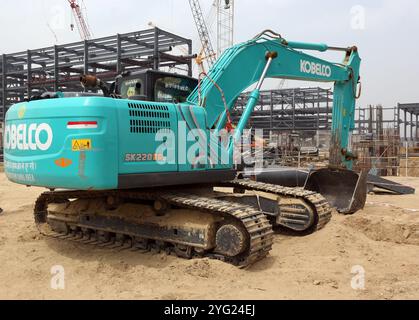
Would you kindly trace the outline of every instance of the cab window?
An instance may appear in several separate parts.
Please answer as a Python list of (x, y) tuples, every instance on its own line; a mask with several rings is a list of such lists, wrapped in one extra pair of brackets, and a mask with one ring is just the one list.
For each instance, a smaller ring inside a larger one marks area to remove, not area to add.
[(194, 89), (196, 85), (195, 81), (186, 78), (170, 77), (162, 77), (164, 78), (157, 79), (155, 83), (154, 94), (155, 92), (155, 102), (169, 102), (178, 103), (185, 102), (187, 98)]
[(130, 98), (134, 96), (143, 96), (144, 94), (144, 85), (142, 80), (140, 79), (126, 79), (128, 80), (123, 80), (120, 86), (120, 91), (121, 97), (126, 99)]

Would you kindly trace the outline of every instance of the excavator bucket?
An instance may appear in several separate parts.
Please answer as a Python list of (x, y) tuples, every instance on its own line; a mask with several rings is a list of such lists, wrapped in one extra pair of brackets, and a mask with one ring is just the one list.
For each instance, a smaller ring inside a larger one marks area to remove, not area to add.
[(343, 214), (352, 214), (364, 208), (367, 195), (367, 178), (368, 174), (365, 170), (359, 174), (353, 171), (345, 169), (338, 169), (325, 168), (321, 169), (313, 170), (308, 175), (304, 188), (321, 194), (327, 199), (330, 204)]
[(241, 173), (241, 178), (249, 178), (261, 182), (279, 185), (287, 187), (302, 187), (320, 194), (324, 196), (332, 206), (336, 208), (341, 214), (352, 214), (364, 207), (366, 201), (367, 191), (367, 179), (368, 175), (365, 171), (359, 174), (353, 171), (345, 169), (333, 169), (329, 168), (317, 169), (310, 171), (304, 169), (286, 168), (277, 168), (273, 169), (267, 169), (257, 172), (250, 171)]

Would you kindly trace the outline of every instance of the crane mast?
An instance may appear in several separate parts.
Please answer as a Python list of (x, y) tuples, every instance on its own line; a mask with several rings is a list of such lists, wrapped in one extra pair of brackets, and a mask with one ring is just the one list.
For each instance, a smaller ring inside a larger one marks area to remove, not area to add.
[(80, 36), (83, 40), (88, 40), (92, 38), (92, 35), (86, 20), (82, 12), (82, 10), (77, 0), (68, 0), (69, 3), (71, 7), (77, 26)]
[(189, 0), (189, 2), (195, 22), (198, 32), (199, 36), (202, 46), (205, 57), (210, 68), (216, 61), (216, 53), (213, 47), (209, 33), (209, 31), (205, 21), (199, 0)]
[(234, 0), (217, 0), (217, 50), (218, 58), (228, 48), (232, 47), (234, 43), (234, 11), (235, 7), (234, 4)]

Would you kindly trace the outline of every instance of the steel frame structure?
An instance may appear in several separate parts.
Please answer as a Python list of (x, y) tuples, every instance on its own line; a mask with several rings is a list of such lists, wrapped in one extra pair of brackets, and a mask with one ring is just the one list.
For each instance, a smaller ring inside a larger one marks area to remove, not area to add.
[(399, 125), (398, 124), (398, 115), (397, 107), (384, 107), (380, 105), (375, 106), (369, 105), (368, 107), (364, 108), (361, 107), (356, 109), (356, 125), (354, 133), (356, 134), (381, 133), (385, 129), (397, 129)]
[[(298, 131), (313, 132), (324, 130), (331, 130), (332, 120), (333, 92), (329, 89), (325, 89), (318, 87), (306, 88), (282, 89), (262, 91), (259, 102), (249, 123), (249, 127), (251, 127), (277, 133)], [(246, 105), (248, 98), (248, 92), (239, 97), (232, 113), (233, 122), (237, 121), (240, 117)]]
[[(397, 106), (397, 113), (399, 121), (399, 129), (401, 129), (401, 125), (403, 126), (403, 130), (404, 136), (405, 141), (409, 141), (408, 132), (410, 135), (410, 141), (419, 142), (419, 103), (411, 103), (403, 104), (399, 103)], [(404, 116), (402, 120), (401, 116), (402, 112)], [(408, 115), (410, 115), (410, 120), (408, 119)], [(408, 130), (410, 127), (410, 133)]]
[[(9, 54), (0, 55), (0, 120), (3, 120), (8, 106), (23, 101), (28, 97), (47, 91), (82, 91), (79, 81), (80, 74), (95, 74), (105, 81), (111, 81), (123, 71), (145, 69), (164, 69), (176, 68), (181, 69), (180, 73), (186, 73), (192, 76), (192, 40), (180, 36), (157, 28), (150, 29), (67, 44)], [(177, 56), (170, 53), (174, 47), (183, 46), (188, 52), (189, 56)]]
[(369, 106), (366, 108), (358, 108), (357, 110), (356, 133), (362, 134), (365, 133), (372, 133), (381, 128), (385, 128), (389, 129), (393, 128), (397, 129), (400, 135), (403, 139), (405, 141), (419, 142), (419, 103), (408, 103), (406, 104), (398, 103), (396, 107)]
[[(331, 129), (332, 121), (333, 92), (329, 89), (315, 88), (303, 88), (268, 90), (261, 92), (261, 97), (249, 124), (248, 128), (262, 129), (276, 133), (281, 132), (295, 132), (299, 131), (306, 132), (326, 131)], [(419, 103), (412, 103), (404, 104), (400, 103), (395, 107), (369, 106), (366, 108), (357, 108), (356, 111), (355, 129), (354, 134), (366, 134), (393, 128), (399, 130), (401, 136), (406, 141), (419, 142)], [(232, 113), (232, 117), (233, 121), (237, 121), (242, 114), (248, 100), (248, 93), (244, 93), (238, 99)]]

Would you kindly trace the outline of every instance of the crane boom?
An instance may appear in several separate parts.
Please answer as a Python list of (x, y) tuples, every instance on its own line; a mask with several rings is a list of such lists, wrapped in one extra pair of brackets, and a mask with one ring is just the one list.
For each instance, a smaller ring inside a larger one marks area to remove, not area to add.
[(80, 37), (84, 40), (88, 40), (92, 38), (92, 35), (88, 25), (85, 18), (83, 14), (80, 6), (77, 0), (68, 0), (69, 3), (71, 7), (74, 17), (76, 21), (77, 27), (80, 34)]
[(189, 2), (195, 22), (205, 55), (207, 61), (210, 68), (214, 64), (216, 60), (216, 54), (213, 47), (209, 33), (208, 27), (207, 27), (199, 1), (200, 0), (189, 0)]

